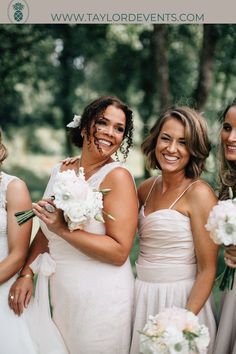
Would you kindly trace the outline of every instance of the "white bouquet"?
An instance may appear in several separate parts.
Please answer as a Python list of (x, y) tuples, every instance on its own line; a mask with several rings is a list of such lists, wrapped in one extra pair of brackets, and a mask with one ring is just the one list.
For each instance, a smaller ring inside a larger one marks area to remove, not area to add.
[[(53, 188), (54, 203), (56, 207), (62, 210), (69, 229), (72, 231), (76, 229), (83, 229), (87, 221), (91, 219), (94, 219), (101, 222), (105, 222), (102, 215), (103, 211), (103, 195), (109, 192), (111, 189), (94, 190), (85, 179), (84, 174), (84, 170), (81, 166), (77, 175), (74, 170), (67, 170), (62, 172), (58, 172), (56, 176)], [(105, 214), (110, 218), (115, 219), (109, 214)]]
[[(58, 172), (55, 178), (55, 182), (53, 186), (53, 198), (55, 206), (63, 211), (64, 217), (68, 225), (69, 230), (83, 229), (85, 225), (90, 219), (94, 219), (100, 222), (104, 222), (102, 214), (104, 214), (110, 219), (114, 220), (114, 218), (103, 210), (103, 195), (107, 194), (111, 189), (94, 190), (85, 179), (84, 170), (81, 166), (77, 175), (74, 170), (69, 169), (62, 172)], [(25, 210), (27, 211), (22, 211), (15, 214), (18, 224), (21, 225), (36, 215), (30, 210)], [(53, 207), (49, 203), (45, 208), (49, 211), (53, 212)]]
[[(210, 232), (210, 236), (216, 244), (228, 246), (229, 245), (236, 245), (236, 199), (230, 199), (223, 201), (219, 201), (213, 208), (209, 215), (207, 223), (205, 226), (208, 231)], [(220, 285), (220, 290), (232, 289), (233, 285), (235, 269), (226, 266)]]
[(208, 328), (204, 325), (199, 325), (198, 317), (188, 310), (181, 308), (174, 307), (170, 308), (167, 308), (162, 312), (154, 316), (150, 316), (142, 332), (140, 332), (140, 351), (144, 354), (191, 354), (206, 353), (210, 340)]

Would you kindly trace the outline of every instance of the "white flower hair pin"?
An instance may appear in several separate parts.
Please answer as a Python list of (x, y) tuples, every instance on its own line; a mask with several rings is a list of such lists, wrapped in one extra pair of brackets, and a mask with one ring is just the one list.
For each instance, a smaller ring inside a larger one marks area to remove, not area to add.
[(77, 115), (74, 115), (73, 120), (65, 126), (67, 126), (67, 127), (71, 128), (75, 128), (79, 127), (81, 120), (81, 116)]

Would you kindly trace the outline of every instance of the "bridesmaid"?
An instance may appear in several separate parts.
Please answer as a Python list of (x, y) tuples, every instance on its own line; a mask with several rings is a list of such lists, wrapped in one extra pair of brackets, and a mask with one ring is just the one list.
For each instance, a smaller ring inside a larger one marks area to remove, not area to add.
[[(233, 103), (228, 106), (223, 113), (221, 120), (222, 124), (221, 135), (221, 147), (220, 151), (221, 155), (221, 165), (220, 176), (221, 186), (219, 196), (221, 200), (229, 199), (229, 187), (232, 188), (234, 197), (236, 197), (236, 99)], [(216, 340), (215, 349), (214, 354), (236, 354), (236, 280), (235, 278), (233, 289), (223, 294), (219, 325)], [(231, 245), (225, 248), (225, 261), (227, 265), (233, 268), (236, 268), (236, 246)]]
[[(29, 209), (31, 206), (31, 201), (28, 189), (24, 182), (18, 178), (5, 173), (0, 170), (0, 352), (4, 354), (37, 354), (35, 343), (31, 339), (25, 316), (18, 317), (9, 309), (8, 301), (11, 305), (14, 301), (14, 294), (8, 292), (11, 286), (17, 278), (20, 270), (26, 258), (30, 240), (32, 223), (30, 222), (21, 227), (17, 225), (14, 214), (19, 210)], [(1, 130), (0, 132), (0, 167), (7, 156), (7, 151), (1, 140)], [(32, 278), (26, 280), (32, 282)]]
[[(77, 116), (69, 126), (72, 130), (73, 141), (77, 147), (82, 147), (81, 158), (75, 163), (65, 167), (60, 164), (55, 166), (44, 196), (48, 198), (53, 194), (53, 186), (57, 172), (68, 168), (73, 169), (77, 172), (80, 166), (84, 168), (85, 177), (91, 187), (97, 189), (108, 188), (112, 190), (104, 197), (104, 210), (112, 214), (116, 220), (111, 220), (104, 215), (105, 223), (100, 223), (92, 219), (86, 223), (84, 230), (69, 231), (61, 212), (56, 209), (51, 213), (44, 209), (45, 204), (52, 202), (43, 200), (34, 205), (35, 214), (39, 217), (41, 227), (33, 242), (28, 259), (21, 272), (23, 274), (33, 274), (29, 266), (39, 253), (48, 251), (56, 264), (55, 274), (50, 278), (50, 290), (53, 312), (53, 319), (61, 333), (70, 354), (128, 354), (130, 349), (132, 316), (133, 310), (134, 279), (130, 262), (128, 257), (131, 249), (137, 225), (138, 205), (134, 181), (130, 173), (120, 162), (114, 161), (112, 157), (120, 149), (125, 158), (132, 144), (133, 122), (132, 111), (116, 97), (104, 96), (90, 103), (84, 110), (80, 120)], [(27, 284), (26, 279), (22, 278), (12, 287), (11, 291), (18, 299), (18, 306), (13, 307), (16, 313), (20, 312), (29, 299), (32, 289), (31, 284)]]
[(155, 315), (165, 308), (174, 306), (186, 308), (199, 316), (200, 322), (208, 326), (210, 333), (211, 340), (208, 353), (212, 353), (216, 327), (209, 297), (211, 293), (216, 271), (217, 247), (212, 241), (204, 226), (207, 222), (208, 214), (217, 201), (215, 194), (207, 183), (200, 179), (200, 175), (205, 166), (205, 162), (210, 150), (205, 123), (202, 117), (195, 111), (187, 107), (175, 107), (167, 110), (154, 125), (142, 146), (142, 150), (147, 158), (148, 167), (161, 170), (162, 174), (158, 177), (152, 177), (143, 182), (138, 189), (138, 194), (141, 206), (139, 223), (140, 245), (140, 253), (136, 264), (137, 270), (137, 277), (135, 287), (135, 314), (131, 354), (139, 354), (139, 333), (143, 328), (149, 315)]

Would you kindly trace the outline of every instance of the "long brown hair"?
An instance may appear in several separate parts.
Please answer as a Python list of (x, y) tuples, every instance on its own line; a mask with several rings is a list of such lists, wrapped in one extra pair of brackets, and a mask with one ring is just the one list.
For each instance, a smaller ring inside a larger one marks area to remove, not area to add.
[(160, 117), (151, 129), (148, 137), (146, 138), (141, 146), (143, 152), (147, 157), (147, 169), (156, 168), (161, 169), (156, 157), (155, 151), (157, 140), (163, 125), (169, 118), (175, 118), (183, 124), (185, 128), (185, 135), (186, 145), (190, 153), (190, 159), (185, 169), (185, 176), (189, 178), (198, 178), (203, 170), (205, 169), (205, 163), (206, 159), (209, 155), (210, 149), (210, 145), (207, 133), (206, 123), (201, 115), (196, 110), (184, 106), (179, 107), (171, 107), (161, 114)]
[[(230, 161), (226, 160), (222, 140), (221, 140), (219, 152), (220, 168), (220, 182), (219, 195), (219, 199), (224, 200), (229, 198), (229, 187), (231, 187), (233, 192), (234, 197), (236, 197), (236, 164), (234, 161)], [(220, 116), (220, 120), (221, 124), (223, 124), (225, 120), (225, 118), (228, 112), (232, 107), (236, 107), (236, 98), (232, 103), (228, 105)]]

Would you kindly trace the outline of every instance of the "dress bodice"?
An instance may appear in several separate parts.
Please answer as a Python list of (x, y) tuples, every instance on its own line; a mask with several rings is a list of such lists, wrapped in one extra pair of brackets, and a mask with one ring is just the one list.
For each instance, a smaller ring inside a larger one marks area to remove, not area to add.
[[(88, 257), (55, 234), (49, 231), (46, 225), (41, 220), (40, 223), (43, 232), (49, 241), (49, 246), (50, 252), (55, 261), (64, 262), (70, 259), (72, 263), (75, 259), (76, 262), (78, 258), (78, 253), (83, 258), (91, 259)], [(93, 188), (98, 189), (107, 174), (112, 170), (117, 167), (124, 167), (120, 162), (113, 162), (103, 166), (100, 170), (95, 173), (87, 180)], [(100, 234), (104, 234), (105, 230), (104, 224), (93, 219), (92, 219), (85, 225), (84, 230), (93, 233)], [(60, 170), (61, 164), (57, 164), (53, 169), (50, 179), (44, 194), (44, 198), (47, 198), (53, 195), (53, 186), (57, 172)]]
[(8, 249), (7, 228), (7, 219), (6, 200), (6, 195), (8, 184), (17, 177), (6, 174), (2, 172), (1, 174), (2, 176), (0, 184), (0, 260), (4, 259), (8, 254)]
[(158, 210), (145, 216), (143, 206), (140, 211), (139, 218), (140, 251), (139, 263), (141, 259), (152, 263), (171, 264), (192, 264), (196, 263), (196, 259), (194, 250), (193, 239), (189, 217), (186, 216), (174, 209), (166, 209)]

